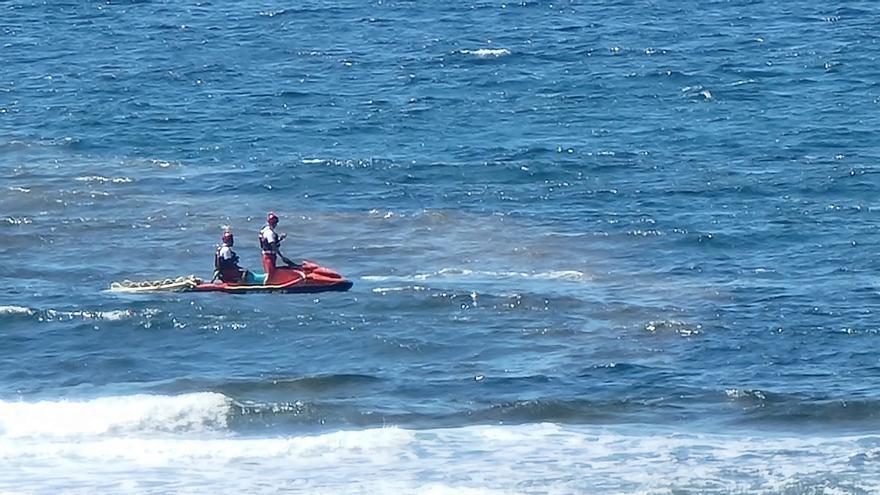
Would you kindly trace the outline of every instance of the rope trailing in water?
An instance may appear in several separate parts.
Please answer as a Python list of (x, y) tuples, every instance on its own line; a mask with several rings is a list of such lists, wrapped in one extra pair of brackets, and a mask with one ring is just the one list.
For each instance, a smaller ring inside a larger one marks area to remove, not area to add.
[(121, 282), (113, 282), (110, 287), (110, 291), (125, 292), (164, 291), (188, 291), (204, 281), (192, 275), (176, 277), (159, 280), (149, 281), (135, 281), (125, 280)]

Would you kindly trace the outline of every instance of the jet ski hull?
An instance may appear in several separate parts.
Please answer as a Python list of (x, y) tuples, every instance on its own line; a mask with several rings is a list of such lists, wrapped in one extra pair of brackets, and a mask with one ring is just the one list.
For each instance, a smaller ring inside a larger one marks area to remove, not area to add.
[[(340, 292), (350, 290), (354, 284), (334, 271), (305, 260), (301, 265), (286, 267), (278, 267), (270, 280), (263, 283), (231, 282), (199, 283), (189, 290), (197, 292), (253, 293), (277, 292), (284, 293), (313, 293), (335, 291)], [(266, 279), (261, 274), (254, 278)]]

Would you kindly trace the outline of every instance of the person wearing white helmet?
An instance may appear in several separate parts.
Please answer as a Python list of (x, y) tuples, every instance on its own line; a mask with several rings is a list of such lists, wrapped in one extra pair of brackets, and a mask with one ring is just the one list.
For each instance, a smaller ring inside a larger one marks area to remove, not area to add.
[(224, 282), (242, 282), (245, 278), (247, 271), (238, 265), (239, 257), (233, 250), (234, 240), (233, 232), (229, 229), (225, 229), (222, 235), (222, 245), (218, 247), (215, 256), (215, 265), (214, 280), (219, 279)]

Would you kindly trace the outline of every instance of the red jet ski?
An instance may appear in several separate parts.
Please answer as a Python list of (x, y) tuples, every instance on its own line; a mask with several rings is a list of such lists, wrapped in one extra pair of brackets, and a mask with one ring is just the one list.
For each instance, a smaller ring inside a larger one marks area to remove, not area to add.
[(353, 283), (334, 271), (309, 261), (303, 261), (302, 264), (276, 268), (271, 284), (261, 283), (265, 278), (265, 274), (254, 274), (245, 281), (239, 282), (207, 282), (201, 281), (187, 290), (191, 291), (210, 292), (243, 293), (266, 292), (301, 293), (312, 293), (330, 291), (347, 291), (352, 287)]

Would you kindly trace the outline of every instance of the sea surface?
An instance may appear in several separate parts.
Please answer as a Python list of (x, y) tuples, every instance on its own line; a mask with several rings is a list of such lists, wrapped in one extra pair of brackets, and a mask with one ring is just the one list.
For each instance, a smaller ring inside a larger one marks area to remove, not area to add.
[[(880, 492), (880, 8), (875, 1), (762, 0), (602, 1), (121, 1), (0, 0), (0, 493), (609, 494), (870, 494)], [(257, 233), (270, 209), (280, 214), (286, 256), (332, 267), (355, 282), (349, 293), (228, 295), (171, 292), (124, 294), (109, 291), (110, 283), (189, 275), (209, 278), (223, 226), (233, 227), (243, 266), (260, 268)]]

